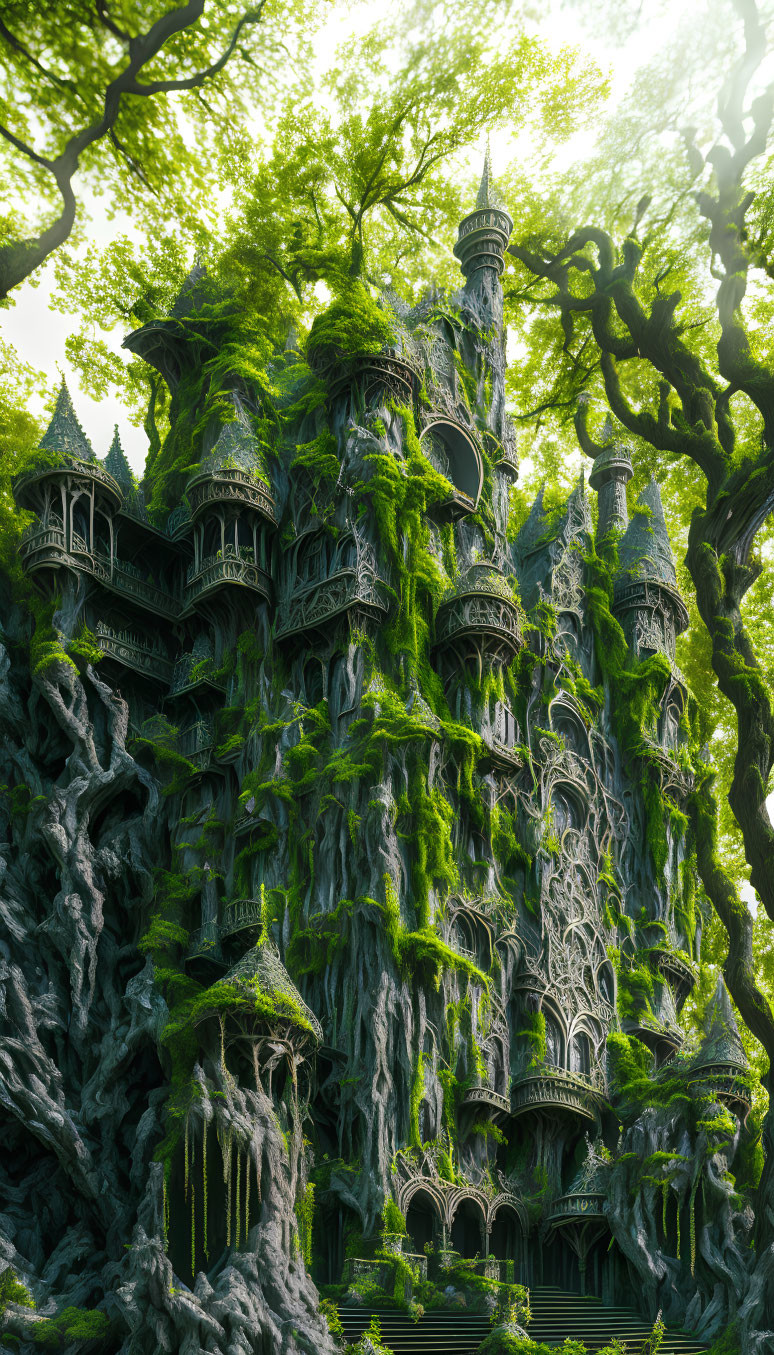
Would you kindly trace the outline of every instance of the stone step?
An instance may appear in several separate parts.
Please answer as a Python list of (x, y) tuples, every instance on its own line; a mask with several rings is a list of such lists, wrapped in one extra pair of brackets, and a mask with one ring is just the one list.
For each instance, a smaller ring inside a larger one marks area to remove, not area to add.
[[(528, 1330), (531, 1339), (558, 1346), (568, 1335), (585, 1343), (589, 1355), (593, 1355), (616, 1338), (627, 1343), (630, 1355), (638, 1355), (651, 1330), (651, 1325), (632, 1309), (623, 1306), (605, 1307), (597, 1297), (585, 1297), (548, 1286), (536, 1286), (530, 1290), (532, 1317)], [(492, 1330), (488, 1318), (455, 1310), (433, 1310), (414, 1323), (401, 1310), (387, 1309), (378, 1313), (384, 1343), (397, 1355), (473, 1355)], [(658, 1355), (701, 1355), (709, 1347), (691, 1335), (669, 1331), (665, 1335)], [(348, 1345), (354, 1345), (370, 1323), (373, 1312), (341, 1306), (339, 1312)]]

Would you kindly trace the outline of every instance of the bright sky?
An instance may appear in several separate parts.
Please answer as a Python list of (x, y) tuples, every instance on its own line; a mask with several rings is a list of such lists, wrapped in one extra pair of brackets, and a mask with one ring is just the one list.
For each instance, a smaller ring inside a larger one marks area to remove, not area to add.
[[(36, 274), (34, 280), (14, 291), (15, 306), (2, 316), (2, 336), (15, 347), (20, 358), (46, 374), (51, 382), (58, 385), (59, 373), (66, 375), (81, 423), (98, 456), (105, 454), (112, 439), (114, 423), (118, 423), (123, 445), (135, 472), (142, 473), (148, 443), (143, 430), (132, 425), (123, 410), (113, 400), (95, 401), (79, 390), (78, 377), (70, 368), (65, 356), (65, 343), (69, 333), (77, 329), (77, 319), (50, 309), (54, 270), (50, 264)], [(542, 20), (538, 30), (551, 46), (577, 45), (603, 68), (614, 68), (613, 99), (617, 99), (627, 88), (637, 64), (648, 57), (651, 44), (641, 38), (625, 52), (606, 47), (599, 36), (590, 35), (573, 10)], [(363, 31), (378, 21), (383, 5), (372, 0), (359, 0), (345, 17), (337, 10), (335, 18), (328, 23), (317, 44), (317, 59), (322, 69), (331, 60), (337, 44), (355, 29)], [(131, 233), (132, 222), (120, 215), (109, 222), (101, 199), (90, 199), (81, 189), (79, 194), (90, 219), (88, 231), (91, 240), (106, 245), (115, 237)], [(514, 153), (512, 137), (497, 133), (491, 138), (495, 169)], [(117, 331), (110, 335), (100, 334), (118, 352), (124, 334)], [(587, 147), (576, 142), (566, 154), (580, 155)], [(42, 412), (43, 396), (38, 397), (33, 413)], [(663, 29), (655, 25), (660, 43), (665, 37)], [(483, 144), (474, 153), (483, 159)]]

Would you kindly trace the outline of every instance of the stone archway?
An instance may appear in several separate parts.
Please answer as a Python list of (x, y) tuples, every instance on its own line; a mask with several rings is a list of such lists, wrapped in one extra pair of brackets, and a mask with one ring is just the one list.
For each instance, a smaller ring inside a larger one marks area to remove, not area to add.
[(485, 1221), (480, 1202), (472, 1196), (463, 1196), (458, 1201), (451, 1220), (451, 1244), (453, 1249), (466, 1259), (484, 1255), (486, 1250), (485, 1241)]
[(437, 1245), (442, 1231), (442, 1218), (437, 1200), (427, 1189), (419, 1188), (411, 1194), (405, 1207), (406, 1227), (411, 1240), (411, 1251), (416, 1255), (425, 1254), (426, 1245)]

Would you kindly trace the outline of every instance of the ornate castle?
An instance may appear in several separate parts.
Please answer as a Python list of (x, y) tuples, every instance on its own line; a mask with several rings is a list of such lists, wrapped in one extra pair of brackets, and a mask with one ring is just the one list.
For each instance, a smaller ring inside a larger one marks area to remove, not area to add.
[[(509, 512), (519, 464), (506, 401), (501, 276), (512, 224), (491, 183), (488, 158), (475, 208), (458, 228), (462, 289), (408, 306), (357, 287), (313, 325), (304, 360), (291, 348), (275, 357), (271, 397), (236, 370), (214, 378), (211, 352), (226, 352), (234, 313), (202, 268), (193, 269), (170, 317), (144, 325), (125, 341), (170, 387), (173, 432), (138, 485), (116, 438), (103, 461), (94, 457), (63, 386), (39, 454), (13, 484), (18, 507), (32, 514), (19, 546), (23, 572), (53, 609), (52, 635), (28, 683), (54, 714), (47, 740), (21, 718), (7, 724), (5, 780), (33, 788), (26, 815), (7, 813), (7, 890), (19, 917), (9, 945), (35, 1015), (37, 1076), (48, 1089), (28, 1131), (51, 1178), (32, 1180), (28, 1155), (6, 1166), (6, 1255), (20, 1274), (44, 1273), (55, 1236), (90, 1253), (91, 1300), (110, 1292), (113, 1318), (168, 1344), (239, 1304), (263, 1333), (292, 1321), (321, 1352), (332, 1348), (311, 1281), (338, 1300), (372, 1304), (382, 1290), (409, 1303), (450, 1281), (465, 1293), (461, 1263), (492, 1286), (553, 1284), (639, 1305), (711, 1336), (732, 1318), (750, 1225), (741, 1200), (750, 1094), (745, 1057), (724, 988), (717, 990), (703, 1045), (686, 1049), (678, 1015), (696, 980), (702, 940), (687, 803), (692, 787), (691, 699), (674, 648), (688, 621), (655, 481), (627, 508), (630, 455), (606, 424), (589, 475), (598, 525), (583, 479), (560, 507), (539, 496), (521, 524)], [(92, 1155), (94, 1190), (114, 1201), (111, 1222), (73, 1172), (79, 1144)], [(185, 1302), (153, 1288), (153, 1269), (191, 1290)], [(0, 1115), (15, 1145), (22, 1101), (0, 1101)], [(358, 311), (359, 352), (343, 342), (349, 308)]]

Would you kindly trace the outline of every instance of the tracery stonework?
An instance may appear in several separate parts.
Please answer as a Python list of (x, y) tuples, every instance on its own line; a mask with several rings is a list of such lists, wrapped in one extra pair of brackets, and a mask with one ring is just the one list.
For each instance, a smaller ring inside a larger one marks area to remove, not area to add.
[[(590, 1289), (711, 1337), (746, 1303), (750, 1214), (742, 1202), (750, 1080), (727, 995), (718, 990), (702, 1048), (685, 1048), (678, 1016), (696, 977), (701, 931), (685, 802), (691, 783), (690, 695), (674, 655), (687, 620), (655, 482), (627, 516), (628, 452), (612, 442), (591, 477), (601, 499), (595, 552), (591, 502), (582, 480), (558, 510), (540, 494), (524, 524), (510, 521), (509, 492), (519, 465), (505, 404), (501, 274), (511, 220), (495, 195), (487, 165), (476, 209), (459, 227), (464, 287), (410, 309), (386, 294), (378, 305), (394, 336), (384, 351), (319, 359), (277, 354), (275, 406), (235, 372), (208, 424), (199, 311), (208, 304), (207, 345), (227, 343), (230, 306), (197, 267), (169, 321), (153, 321), (127, 340), (170, 384), (177, 421), (148, 478), (138, 487), (116, 440), (104, 465), (93, 457), (64, 386), (39, 459), (15, 484), (16, 501), (33, 515), (19, 551), (23, 571), (53, 608), (53, 629), (32, 670), (24, 656), (32, 625), (21, 602), (5, 609), (2, 677), (4, 777), (11, 789), (0, 844), (5, 942), (0, 984), (9, 1059), (0, 1099), (1, 1256), (34, 1289), (57, 1248), (66, 1261), (56, 1294), (108, 1306), (117, 1350), (230, 1349), (229, 1316), (240, 1311), (248, 1349), (286, 1351), (334, 1351), (316, 1286), (345, 1303), (394, 1284), (396, 1254), (414, 1264), (414, 1297), (465, 1284), (454, 1264), (477, 1256), (493, 1303), (506, 1304), (512, 1282)], [(190, 439), (193, 465), (174, 459)]]

